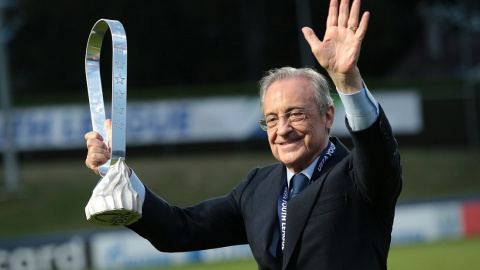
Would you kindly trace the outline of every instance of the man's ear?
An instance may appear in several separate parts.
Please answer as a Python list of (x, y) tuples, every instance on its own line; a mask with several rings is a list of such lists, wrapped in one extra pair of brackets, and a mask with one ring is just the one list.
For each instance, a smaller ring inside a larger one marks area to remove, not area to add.
[(333, 105), (331, 105), (327, 107), (325, 111), (325, 120), (326, 120), (325, 124), (327, 129), (330, 129), (332, 127), (334, 119), (335, 110)]

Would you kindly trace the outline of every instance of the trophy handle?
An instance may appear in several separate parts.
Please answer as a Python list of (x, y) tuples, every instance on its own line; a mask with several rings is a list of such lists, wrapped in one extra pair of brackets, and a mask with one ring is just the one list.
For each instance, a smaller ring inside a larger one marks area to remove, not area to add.
[(100, 71), (100, 57), (103, 40), (106, 32), (110, 27), (112, 39), (112, 98), (111, 117), (112, 121), (111, 152), (111, 160), (99, 167), (99, 171), (102, 176), (106, 174), (110, 166), (113, 166), (120, 158), (125, 159), (126, 137), (126, 118), (127, 80), (127, 43), (125, 31), (123, 25), (117, 20), (99, 19), (93, 27), (90, 33), (87, 45), (85, 59), (85, 68), (89, 99), (90, 108), (93, 130), (101, 135), (104, 139), (108, 141), (108, 135), (104, 127), (105, 119), (106, 121)]

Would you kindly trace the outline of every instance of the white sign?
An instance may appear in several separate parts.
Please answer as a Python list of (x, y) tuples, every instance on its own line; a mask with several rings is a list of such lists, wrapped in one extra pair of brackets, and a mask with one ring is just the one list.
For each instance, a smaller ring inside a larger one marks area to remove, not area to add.
[(148, 241), (131, 231), (121, 231), (107, 232), (95, 234), (91, 239), (90, 243), (91, 251), (92, 267), (96, 269), (129, 268), (152, 267), (166, 265), (176, 265), (200, 262), (211, 262), (249, 258), (253, 258), (248, 245), (237, 246), (233, 246), (215, 249), (188, 252), (168, 253), (161, 252), (155, 249)]
[[(257, 122), (260, 118), (260, 109), (256, 98), (238, 97), (234, 98), (218, 98), (158, 101), (150, 102), (129, 102), (127, 110), (127, 145), (165, 144), (172, 143), (241, 140), (249, 139), (261, 130)], [(88, 105), (82, 106), (70, 106), (42, 107), (15, 110), (12, 115), (12, 125), (14, 141), (19, 151), (32, 150), (46, 150), (79, 148), (85, 146), (84, 135), (92, 129)], [(0, 150), (5, 140), (4, 128), (0, 132)], [(0, 114), (0, 121), (4, 121)]]
[(51, 243), (33, 247), (34, 246), (20, 246), (12, 250), (8, 250), (0, 249), (0, 269), (23, 270), (82, 270), (87, 268), (87, 264), (86, 243), (79, 237), (73, 237), (69, 241), (57, 244)]
[(392, 234), (392, 243), (423, 242), (437, 240), (442, 238), (459, 237), (462, 235), (461, 212), (461, 202), (457, 201), (451, 202), (433, 202), (404, 205), (397, 205), (395, 215), (395, 219)]
[[(146, 102), (129, 102), (127, 109), (127, 145), (142, 145), (199, 142), (242, 141), (253, 139), (266, 139), (266, 134), (257, 123), (261, 116), (257, 97), (219, 97), (215, 98), (154, 101)], [(14, 142), (19, 151), (66, 149), (72, 149), (85, 147), (84, 134), (92, 130), (89, 108), (87, 104), (83, 105), (40, 107), (14, 110), (11, 118)], [(384, 109), (392, 126), (394, 133), (398, 135), (419, 133), (423, 127), (421, 99), (417, 93), (412, 91), (402, 91), (400, 92), (384, 92), (374, 93), (374, 96)], [(335, 120), (332, 129), (332, 135), (339, 136), (349, 136), (344, 120), (345, 114), (342, 103), (337, 101), (335, 112)], [(5, 140), (4, 129), (0, 129), (0, 150)], [(2, 114), (0, 119), (3, 123)]]

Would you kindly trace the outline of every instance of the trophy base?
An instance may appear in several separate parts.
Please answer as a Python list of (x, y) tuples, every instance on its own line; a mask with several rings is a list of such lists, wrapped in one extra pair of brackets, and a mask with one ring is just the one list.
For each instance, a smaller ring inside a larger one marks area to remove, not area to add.
[(117, 227), (115, 226), (124, 226), (129, 225), (135, 222), (141, 218), (141, 214), (133, 210), (119, 209), (114, 210), (109, 210), (91, 215), (88, 221), (97, 225)]

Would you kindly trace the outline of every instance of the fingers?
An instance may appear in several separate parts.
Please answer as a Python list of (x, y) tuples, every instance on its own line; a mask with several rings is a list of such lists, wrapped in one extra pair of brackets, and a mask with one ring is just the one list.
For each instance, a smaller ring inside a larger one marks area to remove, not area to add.
[(104, 141), (103, 137), (98, 133), (93, 131), (86, 133), (85, 136), (87, 147), (88, 149), (92, 147), (94, 147), (101, 148), (106, 150), (107, 148), (103, 141)]
[(86, 166), (91, 169), (97, 174), (99, 174), (98, 167), (103, 164), (107, 162), (110, 158), (110, 153), (107, 146), (105, 145), (104, 140), (102, 136), (96, 132), (92, 131), (93, 132), (88, 132), (85, 136), (88, 151), (87, 156), (85, 162)]
[(89, 139), (87, 142), (88, 147), (88, 151), (87, 156), (85, 162), (86, 166), (91, 169), (96, 173), (99, 174), (98, 167), (106, 163), (110, 158), (110, 153), (107, 149), (106, 145), (101, 141), (94, 139)]
[(349, 18), (349, 4), (350, 0), (342, 0), (340, 4), (340, 6), (338, 18), (338, 26), (343, 27), (347, 27), (347, 23)]
[(355, 36), (357, 36), (360, 41), (362, 41), (366, 33), (368, 26), (368, 25), (370, 14), (369, 12), (365, 12), (363, 15), (357, 30), (355, 34)]
[(312, 29), (308, 27), (304, 27), (303, 26), (302, 31), (306, 40), (309, 44), (312, 49), (316, 46), (317, 42), (321, 42), (320, 41)]
[(348, 26), (352, 26), (357, 27), (359, 26), (358, 21), (359, 21), (360, 7), (361, 1), (359, 0), (354, 0), (352, 4), (351, 9), (348, 20), (347, 25)]
[(92, 131), (85, 134), (85, 140), (88, 141), (90, 139), (96, 139), (102, 141), (103, 141), (103, 137), (98, 133), (94, 131)]
[[(354, 0), (350, 9), (350, 0), (340, 0), (340, 7), (338, 3), (339, 0), (331, 0), (327, 20), (327, 28), (330, 26), (336, 26), (343, 27), (347, 28), (348, 26), (359, 27), (360, 29), (359, 20), (360, 12), (361, 0)], [(362, 18), (362, 22), (365, 17), (365, 13)], [(368, 17), (366, 22), (368, 25)], [(365, 28), (366, 31), (366, 25)]]
[(89, 153), (85, 161), (86, 167), (93, 170), (96, 174), (99, 174), (99, 169), (97, 168), (104, 164), (109, 160), (104, 154), (96, 153)]
[(112, 126), (111, 119), (107, 119), (104, 124), (104, 127), (108, 137), (108, 146), (111, 146), (112, 138)]
[(327, 28), (331, 26), (337, 26), (338, 22), (338, 0), (331, 0), (330, 2), (329, 11), (327, 19)]

